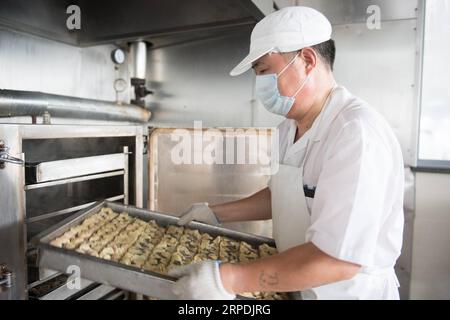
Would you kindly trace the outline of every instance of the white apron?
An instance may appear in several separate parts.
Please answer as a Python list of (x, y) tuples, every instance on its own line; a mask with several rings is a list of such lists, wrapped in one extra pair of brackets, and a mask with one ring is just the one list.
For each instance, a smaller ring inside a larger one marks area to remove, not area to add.
[[(310, 141), (314, 141), (315, 135), (318, 130), (324, 109), (322, 111), (317, 126), (313, 126), (302, 163), (300, 167), (280, 164), (278, 172), (271, 177), (270, 183), (273, 226), (273, 234), (279, 253), (304, 243), (306, 231), (310, 224), (310, 213), (308, 208), (304, 191), (303, 172), (304, 165), (308, 157), (311, 147)], [(301, 292), (301, 298), (306, 299), (399, 299), (398, 288), (399, 284), (393, 267), (382, 269), (371, 269), (363, 267), (359, 273), (351, 279), (338, 282), (314, 288)], [(293, 295), (298, 298), (298, 292)]]

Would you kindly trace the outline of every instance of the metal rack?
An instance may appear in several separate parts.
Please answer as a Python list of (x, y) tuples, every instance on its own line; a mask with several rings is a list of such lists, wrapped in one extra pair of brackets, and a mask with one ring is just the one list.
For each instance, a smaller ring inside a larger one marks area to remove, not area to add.
[[(50, 125), (0, 124), (0, 139), (3, 143), (0, 147), (0, 179), (2, 183), (2, 192), (0, 192), (0, 261), (5, 267), (0, 276), (0, 299), (28, 299), (28, 290), (51, 279), (57, 276), (54, 272), (42, 271), (37, 266), (34, 254), (36, 249), (28, 242), (33, 233), (43, 226), (51, 225), (89, 206), (99, 197), (132, 204), (138, 207), (143, 207), (143, 176), (144, 125)], [(56, 294), (63, 299), (90, 299), (94, 297), (100, 298), (109, 288), (99, 288), (99, 284), (90, 282), (87, 286), (67, 297), (62, 297), (63, 289), (50, 291), (44, 298), (50, 298)], [(66, 185), (69, 191), (73, 189), (76, 196), (70, 194), (64, 199), (54, 198), (55, 205), (43, 201), (53, 201), (52, 194), (59, 195), (55, 190)], [(128, 294), (114, 289), (107, 294), (108, 299), (116, 299)], [(61, 148), (63, 141), (71, 142), (72, 151), (74, 146), (79, 147), (76, 151), (65, 152)], [(103, 189), (108, 190), (108, 179), (114, 179), (114, 191), (104, 196)], [(94, 189), (98, 194), (85, 193), (98, 186), (102, 189)], [(112, 145), (98, 145), (102, 141), (108, 141)], [(29, 277), (31, 268), (34, 277)], [(91, 183), (91, 188), (83, 183)], [(25, 164), (25, 154), (28, 163)]]
[[(124, 204), (129, 204), (129, 172), (128, 159), (129, 155), (128, 146), (123, 146), (123, 153), (112, 154), (88, 157), (60, 160), (40, 163), (33, 166), (30, 174), (37, 183), (28, 184), (24, 186), (25, 191), (41, 188), (92, 180), (116, 176), (123, 176), (123, 194), (108, 198), (109, 201), (123, 200)], [(40, 215), (36, 217), (27, 218), (25, 222), (31, 223), (74, 212), (81, 210), (95, 203), (96, 202), (90, 202), (84, 204)]]
[[(122, 200), (126, 206), (129, 202), (129, 151), (128, 146), (123, 146), (123, 153), (118, 153), (87, 157), (76, 158), (44, 162), (31, 165), (26, 164), (26, 177), (34, 182), (24, 185), (25, 191), (61, 185), (67, 185), (72, 183), (99, 179), (116, 176), (123, 176), (123, 194), (121, 194), (108, 198), (109, 201), (115, 201)], [(98, 299), (105, 295), (110, 293), (116, 289), (112, 287), (100, 285), (85, 279), (81, 279), (81, 285), (79, 289), (74, 291), (65, 285), (59, 286), (39, 300), (55, 299), (68, 299), (74, 296), (80, 296), (86, 299)], [(56, 211), (46, 213), (33, 217), (27, 217), (25, 221), (28, 224), (76, 212), (88, 207), (95, 203), (94, 201)], [(53, 275), (57, 275), (61, 273), (52, 270), (44, 269), (39, 269), (39, 275), (40, 279), (51, 279)], [(29, 253), (35, 251), (29, 243)]]
[[(129, 293), (108, 285), (99, 284), (89, 280), (84, 279), (80, 279), (79, 288), (74, 294), (74, 290), (67, 287), (66, 282), (70, 281), (68, 276), (62, 273), (58, 272), (42, 280), (36, 281), (28, 286), (28, 290), (30, 293), (29, 299), (36, 300), (101, 300), (113, 300), (126, 299), (129, 297)], [(51, 291), (49, 283), (53, 285)]]

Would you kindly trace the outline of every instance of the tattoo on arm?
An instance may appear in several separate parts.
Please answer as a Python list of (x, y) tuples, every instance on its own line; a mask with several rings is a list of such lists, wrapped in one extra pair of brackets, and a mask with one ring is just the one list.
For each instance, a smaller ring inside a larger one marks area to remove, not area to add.
[(267, 273), (263, 271), (261, 271), (259, 278), (259, 284), (262, 290), (263, 289), (270, 289), (279, 284), (278, 273)]

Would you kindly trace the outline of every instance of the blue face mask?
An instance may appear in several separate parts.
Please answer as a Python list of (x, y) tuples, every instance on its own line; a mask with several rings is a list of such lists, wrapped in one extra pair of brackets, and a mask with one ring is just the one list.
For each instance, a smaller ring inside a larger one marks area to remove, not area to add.
[(256, 75), (255, 93), (257, 97), (268, 111), (279, 115), (286, 116), (292, 107), (295, 101), (295, 98), (298, 94), (303, 88), (306, 83), (309, 79), (309, 74), (305, 80), (297, 90), (292, 97), (282, 96), (278, 88), (278, 84), (277, 80), (288, 67), (294, 62), (298, 55), (298, 53), (278, 74)]

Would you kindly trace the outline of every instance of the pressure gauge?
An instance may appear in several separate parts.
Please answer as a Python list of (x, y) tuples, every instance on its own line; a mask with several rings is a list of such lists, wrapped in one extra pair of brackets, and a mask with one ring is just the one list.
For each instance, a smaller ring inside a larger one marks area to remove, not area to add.
[(125, 53), (122, 49), (118, 48), (114, 50), (113, 50), (111, 54), (112, 59), (114, 63), (119, 64), (120, 64), (124, 63), (125, 59)]
[(116, 92), (121, 92), (125, 91), (127, 87), (127, 83), (124, 79), (120, 78), (118, 79), (116, 79), (114, 83), (114, 88)]

